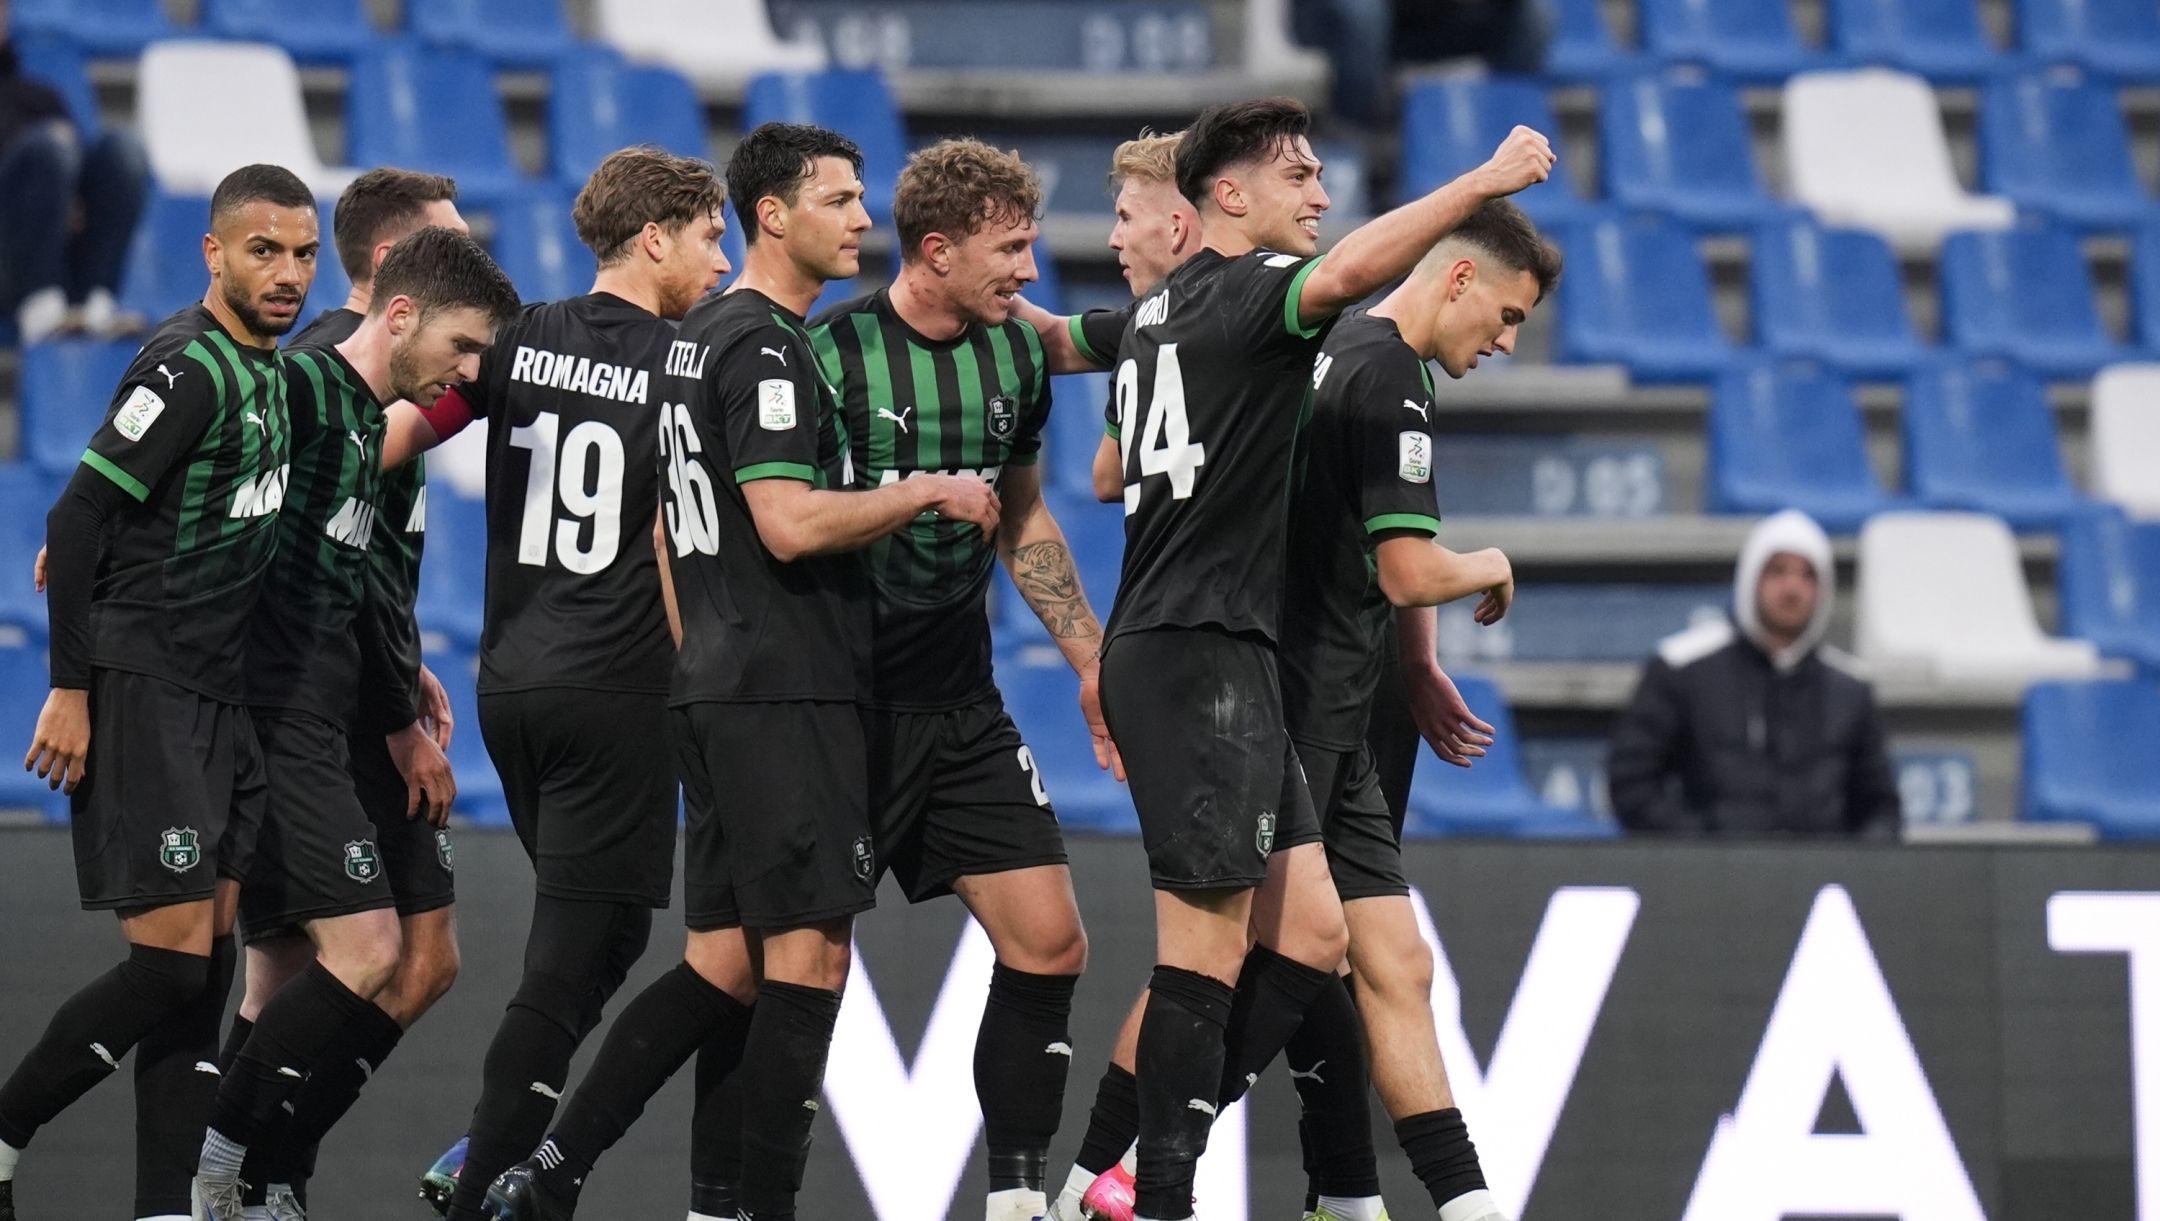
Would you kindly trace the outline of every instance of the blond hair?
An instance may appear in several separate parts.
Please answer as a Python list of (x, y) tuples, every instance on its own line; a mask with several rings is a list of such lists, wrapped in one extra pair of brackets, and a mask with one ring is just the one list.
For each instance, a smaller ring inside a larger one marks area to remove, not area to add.
[(1139, 137), (1121, 143), (1113, 153), (1109, 180), (1114, 192), (1126, 180), (1176, 185), (1176, 151), (1184, 132), (1160, 134), (1144, 130)]

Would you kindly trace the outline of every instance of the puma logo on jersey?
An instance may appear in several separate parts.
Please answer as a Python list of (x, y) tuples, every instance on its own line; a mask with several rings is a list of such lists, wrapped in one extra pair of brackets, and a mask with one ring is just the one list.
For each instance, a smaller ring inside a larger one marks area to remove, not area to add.
[(264, 436), (267, 437), (267, 425), (265, 419), (260, 414), (252, 412), (244, 412), (244, 422), (256, 425)]
[(644, 404), (648, 401), (649, 371), (593, 361), (589, 358), (520, 346), (513, 359), (509, 380), (586, 394), (593, 397)]
[(348, 430), (348, 438), (353, 444), (364, 452), (366, 448), (366, 436), (357, 430)]
[(359, 549), (368, 548), (377, 513), (373, 506), (356, 498), (348, 498), (346, 502), (326, 524), (324, 533), (332, 539)]
[(693, 341), (672, 341), (665, 367), (666, 375), (677, 377), (701, 378), (710, 348)]
[(902, 408), (899, 414), (895, 414), (889, 409), (880, 407), (877, 411), (878, 418), (889, 420), (896, 423), (903, 433), (910, 431), (907, 416), (913, 411), (912, 407)]
[(1139, 326), (1161, 325), (1166, 322), (1169, 310), (1169, 298), (1167, 290), (1144, 301), (1138, 308), (1134, 317), (1134, 325)]
[(768, 347), (760, 347), (760, 354), (771, 356), (780, 361), (784, 367), (787, 363), (785, 350)]
[(1422, 419), (1429, 421), (1428, 407), (1406, 399), (1401, 403), (1404, 408), (1418, 413)]
[(281, 507), (289, 476), (289, 465), (282, 465), (275, 469), (263, 472), (259, 477), (242, 481), (235, 490), (228, 516), (234, 519), (263, 516), (276, 513)]
[(167, 365), (161, 363), (155, 371), (167, 378), (168, 390), (172, 389), (176, 383), (177, 379), (185, 370), (176, 372), (168, 369)]

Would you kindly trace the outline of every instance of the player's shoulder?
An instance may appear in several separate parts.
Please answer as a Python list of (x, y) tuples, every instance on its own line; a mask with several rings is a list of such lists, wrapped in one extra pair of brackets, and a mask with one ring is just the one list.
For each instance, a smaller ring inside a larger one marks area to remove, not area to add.
[(703, 300), (683, 319), (682, 334), (710, 346), (723, 360), (741, 356), (760, 356), (769, 350), (784, 363), (789, 359), (780, 354), (799, 349), (805, 336), (801, 323), (759, 292), (743, 289)]
[(305, 327), (286, 341), (282, 348), (287, 353), (310, 348), (327, 348), (343, 342), (355, 333), (363, 321), (363, 316), (358, 312), (342, 307), (323, 311)]
[(166, 318), (151, 333), (130, 363), (120, 386), (150, 385), (167, 398), (214, 394), (244, 368), (250, 376), (278, 370), (279, 363), (275, 352), (246, 353), (226, 334), (206, 308), (195, 303)]
[(1314, 365), (1314, 388), (1322, 398), (1339, 397), (1345, 392), (1355, 390), (1364, 398), (1379, 390), (1417, 400), (1429, 413), (1432, 397), (1422, 358), (1402, 337), (1394, 323), (1361, 310), (1341, 317), (1323, 343)]
[(829, 330), (835, 325), (856, 315), (877, 313), (878, 291), (858, 295), (838, 303), (816, 313), (807, 323), (808, 329), (814, 334), (822, 330)]

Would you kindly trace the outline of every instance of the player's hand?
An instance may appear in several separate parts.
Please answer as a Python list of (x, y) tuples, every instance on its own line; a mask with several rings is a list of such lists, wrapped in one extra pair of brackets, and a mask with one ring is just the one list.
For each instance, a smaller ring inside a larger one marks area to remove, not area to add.
[(1000, 519), (1000, 502), (995, 490), (985, 480), (967, 476), (924, 475), (905, 481), (910, 484), (922, 483), (922, 492), (928, 499), (926, 508), (950, 519), (975, 524), (988, 537), (994, 536)]
[(450, 762), (417, 719), (412, 725), (385, 737), (388, 749), (408, 788), (407, 819), (423, 816), (434, 826), (445, 827), (456, 795), (456, 785)]
[(1422, 665), (1408, 661), (1403, 670), (1414, 719), (1423, 738), (1441, 760), (1460, 767), (1469, 768), (1493, 741), (1493, 727), (1479, 719), (1468, 707), (1453, 682), (1434, 661)]
[(1547, 138), (1532, 128), (1517, 125), (1481, 169), (1484, 190), (1489, 198), (1509, 195), (1546, 180), (1550, 176), (1556, 157)]
[(45, 592), (47, 587), (47, 548), (42, 545), (35, 559), (33, 577), (35, 591), (41, 593)]
[(1099, 768), (1112, 771), (1117, 781), (1126, 781), (1126, 773), (1116, 746), (1110, 735), (1100, 707), (1099, 684), (1099, 671), (1092, 665), (1080, 675), (1080, 704), (1091, 735), (1094, 754)]
[(440, 750), (445, 751), (451, 743), (454, 726), (454, 718), (446, 691), (433, 672), (423, 664), (419, 673), (420, 699), (418, 722)]
[(1503, 580), (1486, 589), (1473, 614), (1475, 620), (1479, 625), (1490, 626), (1503, 618), (1511, 607), (1515, 592), (1515, 584), (1510, 563), (1496, 549), (1495, 553), (1506, 576)]
[(55, 687), (50, 693), (37, 721), (34, 740), (25, 758), (25, 769), (48, 781), (51, 788), (72, 793), (86, 774), (86, 759), (91, 735), (87, 690)]

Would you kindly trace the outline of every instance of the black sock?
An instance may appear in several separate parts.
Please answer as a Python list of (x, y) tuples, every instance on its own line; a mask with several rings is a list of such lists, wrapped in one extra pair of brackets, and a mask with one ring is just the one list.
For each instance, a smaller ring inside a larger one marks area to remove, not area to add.
[(1108, 1066), (1100, 1081), (1088, 1128), (1074, 1163), (1091, 1174), (1098, 1176), (1119, 1162), (1138, 1136), (1138, 1087), (1133, 1073), (1113, 1063)]
[(213, 938), (206, 986), (142, 1037), (137, 1047), (134, 1066), (136, 1105), (136, 1218), (185, 1214), (204, 1128), (222, 1080), (217, 1064), (219, 1030), (235, 973), (238, 952), (231, 935)]
[(741, 1063), (743, 1040), (714, 1036), (700, 1049), (696, 1066), (696, 1100), (691, 1129), (691, 1212), (732, 1221), (737, 1211), (742, 1168), (742, 1136), (743, 1108)]
[(255, 1141), (348, 1024), (374, 1008), (371, 1002), (352, 991), (318, 960), (281, 987), (258, 1014), (253, 1032), (223, 1080), (208, 1127), (228, 1141), (245, 1148)]
[(1077, 976), (1031, 974), (997, 963), (995, 967), (974, 1053), (974, 1079), (983, 1116), (988, 1168), (988, 1189), (992, 1192), (1014, 1189), (1042, 1190), (1049, 1146), (1061, 1120), (1064, 1091), (1072, 1055), (1067, 1025)]
[(1301, 1101), (1300, 1139), (1307, 1147), (1306, 1171), (1313, 1194), (1359, 1199), (1380, 1194), (1368, 1099), (1369, 1076), (1360, 1018), (1343, 981), (1338, 976), (1321, 989), (1283, 1054)]
[(0, 1140), (17, 1149), (25, 1148), (38, 1130), (111, 1073), (145, 1035), (201, 993), (210, 978), (210, 958), (134, 944), (125, 961), (86, 985), (58, 1008), (40, 1039), (0, 1089)]
[(1459, 1109), (1451, 1108), (1406, 1117), (1395, 1123), (1397, 1139), (1408, 1156), (1414, 1173), (1427, 1188), (1437, 1209), (1469, 1192), (1488, 1186)]
[(366, 1083), (395, 1050), (404, 1032), (402, 1027), (378, 1006), (371, 1004), (346, 1026), (322, 1055), (292, 1099), (291, 1117), (277, 1140), (268, 1144), (261, 1172), (264, 1183), (284, 1183), (299, 1189), (312, 1175), (319, 1143), (357, 1101)]
[(686, 962), (665, 973), (627, 1005), (610, 1030), (581, 1085), (564, 1108), (548, 1140), (557, 1154), (552, 1167), (543, 1153), (542, 1185), (555, 1197), (573, 1203), (592, 1164), (630, 1129), (649, 1100), (699, 1048), (731, 1031), (738, 1049), (750, 1023), (750, 1009), (702, 977)]
[(235, 1013), (232, 1019), (224, 1041), (218, 1053), (216, 1064), (221, 1075), (230, 1072), (233, 1064), (253, 1031), (254, 1021)]
[(832, 1036), (841, 1001), (840, 992), (770, 981), (763, 983), (749, 1028), (740, 1072), (743, 1078), (743, 1176), (738, 1191), (742, 1212), (759, 1220), (793, 1217)]
[(1242, 967), (1225, 1036), (1224, 1072), (1217, 1099), (1224, 1105), (1242, 1098), (1254, 1080), (1275, 1060), (1303, 1020), (1306, 1012), (1335, 975), (1331, 972), (1316, 970), (1257, 944), (1250, 951)]
[(1204, 1151), (1217, 1108), (1212, 1101), (1223, 1074), (1224, 1040), (1234, 989), (1213, 977), (1160, 964), (1154, 970), (1139, 1037), (1136, 1072), (1139, 1089), (1139, 1141), (1134, 1213), (1151, 1221), (1180, 1221), (1193, 1215), (1192, 1192), (1197, 1162)]

